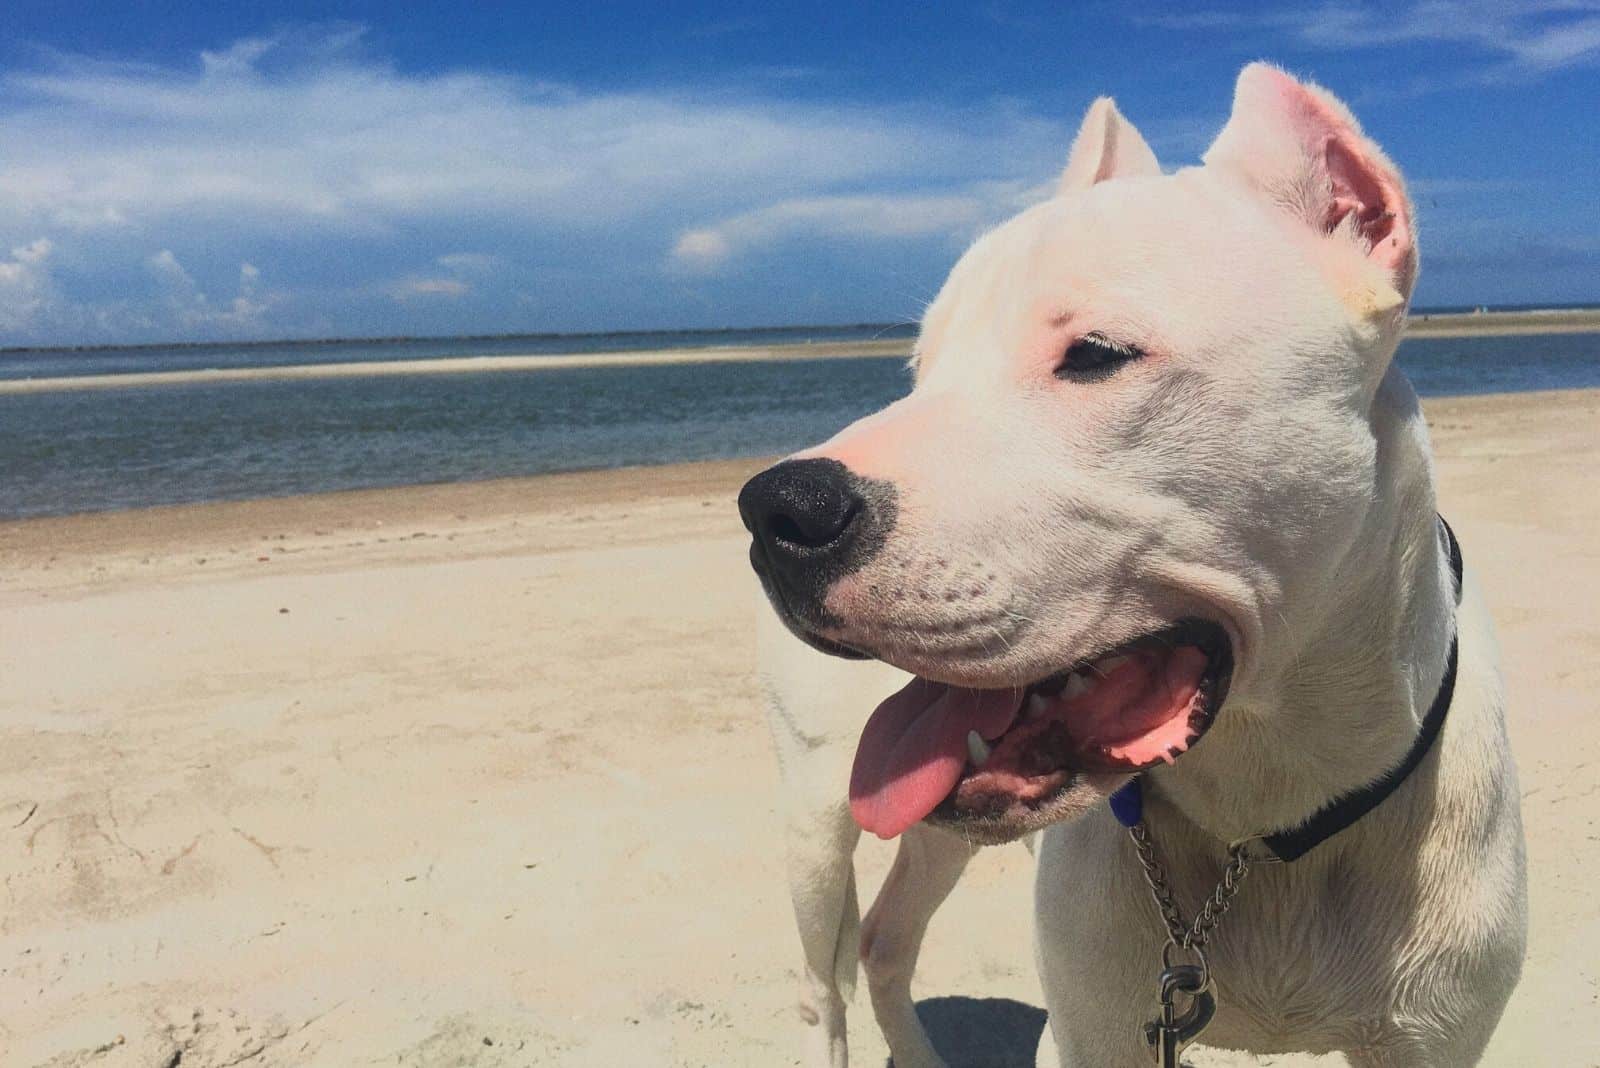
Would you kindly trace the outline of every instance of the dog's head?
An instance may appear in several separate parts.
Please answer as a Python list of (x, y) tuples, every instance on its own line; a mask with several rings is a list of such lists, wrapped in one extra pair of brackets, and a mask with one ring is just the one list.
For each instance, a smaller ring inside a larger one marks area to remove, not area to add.
[(1001, 840), (1075, 813), (1141, 768), (1179, 757), (1208, 727), (1231, 687), (1237, 692), (1276, 655), (1265, 637), (1331, 581), (1316, 561), (1338, 559), (1374, 499), (1377, 454), (1369, 413), (1400, 331), (1417, 267), (1412, 214), (1398, 173), (1337, 100), (1266, 65), (1241, 73), (1231, 118), (1200, 166), (1163, 176), (1152, 151), (1106, 98), (1089, 108), (1055, 196), (981, 237), (956, 265), (922, 322), (911, 395), (753, 478), (740, 495), (741, 513), (754, 536), (751, 557), (774, 605), (794, 633), (827, 652), (880, 658), (919, 677), (871, 715), (857, 753), (851, 803), (862, 826), (887, 837), (928, 816), (964, 821), (973, 836)]

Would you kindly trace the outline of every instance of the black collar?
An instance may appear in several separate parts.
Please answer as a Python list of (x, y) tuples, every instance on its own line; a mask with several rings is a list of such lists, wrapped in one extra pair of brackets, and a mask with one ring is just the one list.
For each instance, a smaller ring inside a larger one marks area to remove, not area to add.
[[(1292, 862), (1350, 826), (1388, 798), (1423, 761), (1441, 730), (1452, 701), (1458, 666), (1458, 634), (1452, 633), (1445, 669), (1438, 691), (1405, 758), (1383, 775), (1362, 788), (1334, 799), (1296, 827), (1262, 836), (1257, 840), (1272, 856), (1255, 858)], [(1439, 525), (1447, 545), (1454, 582), (1455, 601), (1459, 606), (1462, 590), (1463, 563), (1459, 544), (1447, 522), (1440, 515)]]
[[(1291, 862), (1348, 828), (1388, 798), (1424, 760), (1441, 730), (1452, 701), (1458, 666), (1458, 637), (1453, 632), (1441, 684), (1410, 749), (1402, 761), (1365, 786), (1332, 800), (1294, 828), (1254, 837), (1238, 844), (1251, 860)], [(1137, 777), (1111, 797), (1113, 810), (1122, 823), (1137, 822), (1142, 805), (1140, 781)], [(1460, 547), (1448, 523), (1440, 515), (1439, 524), (1448, 552), (1454, 580), (1455, 602), (1459, 605), (1462, 593), (1463, 562)]]

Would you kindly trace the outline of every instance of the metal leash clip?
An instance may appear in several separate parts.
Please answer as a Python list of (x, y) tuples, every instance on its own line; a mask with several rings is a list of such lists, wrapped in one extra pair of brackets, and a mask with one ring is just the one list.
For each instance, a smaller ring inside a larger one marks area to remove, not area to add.
[[(1160, 1018), (1144, 1024), (1144, 1039), (1158, 1068), (1180, 1068), (1180, 1056), (1184, 1048), (1208, 1026), (1216, 1011), (1209, 972), (1200, 953), (1202, 964), (1172, 964), (1162, 971), (1159, 981)], [(1188, 1005), (1182, 1013), (1178, 1012), (1177, 1003), (1180, 995), (1187, 997)]]

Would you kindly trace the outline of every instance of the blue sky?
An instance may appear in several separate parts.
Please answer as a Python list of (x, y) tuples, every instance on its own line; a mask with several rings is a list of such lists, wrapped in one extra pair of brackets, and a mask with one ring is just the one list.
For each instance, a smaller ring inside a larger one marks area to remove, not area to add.
[(1049, 189), (1082, 111), (1096, 94), (1112, 93), (1170, 168), (1195, 162), (1224, 119), (1234, 74), (1245, 61), (1267, 57), (1340, 93), (1407, 172), (1419, 211), (1424, 263), (1417, 304), (1600, 301), (1600, 3), (1440, 0), (1410, 4), (1230, 5), (1033, 4), (721, 5), (226, 4), (9, 0), (0, 34), (0, 345), (309, 336), (477, 333), (875, 321), (915, 318), (967, 241)]

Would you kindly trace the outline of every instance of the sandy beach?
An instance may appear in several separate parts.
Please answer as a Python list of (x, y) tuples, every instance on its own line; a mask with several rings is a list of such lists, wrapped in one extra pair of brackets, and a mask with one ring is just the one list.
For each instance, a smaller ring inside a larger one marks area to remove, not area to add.
[[(248, 1065), (784, 1065), (797, 1063), (802, 1028), (794, 1009), (798, 952), (782, 875), (774, 765), (752, 676), (755, 592), (731, 498), (759, 461), (741, 461), (0, 523), (0, 1064), (98, 1068)], [(1600, 1065), (1600, 969), (1596, 690), (1600, 690), (1600, 391), (1450, 398), (1425, 402), (1439, 457), (1442, 506), (1488, 592), (1500, 629), (1529, 840), (1533, 930), (1524, 978), (1485, 1063)], [(936, 1038), (955, 1064), (1026, 1066), (1043, 1019), (1029, 942), (1027, 853), (1013, 847), (985, 852), (932, 926), (918, 984)], [(851, 1018), (857, 1065), (882, 1065), (885, 1053), (861, 999)], [(883, 875), (890, 850), (874, 842), (860, 854), (866, 895)]]

